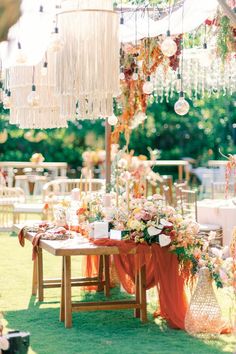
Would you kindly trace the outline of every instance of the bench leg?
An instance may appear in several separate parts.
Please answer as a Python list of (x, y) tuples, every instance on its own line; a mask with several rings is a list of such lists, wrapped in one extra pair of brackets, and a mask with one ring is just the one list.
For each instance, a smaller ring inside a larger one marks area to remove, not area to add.
[(65, 293), (64, 276), (64, 257), (62, 257), (62, 275), (61, 292), (61, 297), (60, 312), (60, 316), (59, 320), (62, 322), (66, 321), (65, 320)]
[(71, 257), (69, 256), (65, 256), (64, 259), (64, 284), (65, 308), (65, 328), (71, 328), (72, 326), (72, 308), (71, 289)]
[(102, 254), (100, 257), (99, 255), (99, 264), (98, 279), (99, 284), (98, 285), (97, 290), (98, 292), (103, 291), (104, 288), (103, 283), (103, 277), (104, 261)]
[(43, 301), (44, 299), (43, 280), (43, 255), (42, 250), (39, 246), (38, 251), (38, 255), (37, 259), (38, 263), (38, 299), (39, 301)]
[(36, 259), (33, 263), (33, 268), (32, 285), (32, 295), (35, 296), (37, 295), (38, 285), (38, 260)]
[(104, 258), (104, 268), (105, 268), (104, 270), (105, 280), (104, 293), (106, 297), (109, 297), (110, 295), (110, 268), (109, 270), (110, 263), (110, 259), (109, 255), (105, 255)]

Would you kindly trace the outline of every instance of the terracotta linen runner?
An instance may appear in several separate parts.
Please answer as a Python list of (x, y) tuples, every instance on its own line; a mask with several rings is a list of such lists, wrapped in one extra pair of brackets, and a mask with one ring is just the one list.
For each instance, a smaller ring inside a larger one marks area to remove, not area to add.
[[(188, 304), (184, 288), (185, 280), (184, 275), (179, 273), (179, 264), (176, 255), (171, 253), (168, 247), (161, 248), (158, 244), (152, 244), (151, 246), (144, 244), (137, 245), (130, 241), (118, 241), (106, 239), (92, 240), (92, 242), (97, 245), (108, 246), (115, 246), (119, 247), (120, 255), (114, 255), (114, 260), (116, 268), (121, 284), (128, 293), (134, 293), (134, 283), (135, 273), (142, 265), (146, 264), (146, 290), (156, 285), (159, 291), (160, 311), (160, 315), (167, 320), (170, 327), (178, 329), (184, 329), (184, 320)], [(95, 256), (88, 256), (87, 258), (86, 277), (96, 273), (98, 263)], [(135, 248), (135, 254), (131, 253)]]

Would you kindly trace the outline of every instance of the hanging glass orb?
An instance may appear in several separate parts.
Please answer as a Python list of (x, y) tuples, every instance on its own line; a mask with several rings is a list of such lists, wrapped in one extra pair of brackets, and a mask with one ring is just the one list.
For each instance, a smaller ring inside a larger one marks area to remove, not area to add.
[(182, 116), (187, 114), (189, 111), (189, 107), (190, 109), (189, 103), (185, 100), (183, 96), (183, 92), (180, 92), (180, 96), (177, 102), (175, 103), (174, 108), (174, 109), (177, 114)]
[(55, 30), (53, 34), (52, 35), (51, 40), (50, 49), (55, 52), (59, 51), (63, 48), (64, 44), (64, 43), (59, 33), (58, 27), (55, 27)]
[(167, 31), (167, 36), (164, 40), (161, 45), (161, 50), (164, 55), (168, 57), (170, 57), (174, 55), (177, 51), (177, 45), (175, 41), (170, 37), (170, 31)]
[(176, 91), (179, 93), (181, 90), (182, 81), (181, 80), (181, 74), (178, 73), (177, 75), (176, 86)]
[(200, 65), (204, 67), (210, 67), (212, 62), (212, 55), (211, 51), (207, 48), (207, 43), (204, 43), (203, 48), (203, 50), (200, 55), (199, 60)]
[(108, 123), (112, 126), (116, 125), (118, 121), (118, 118), (113, 114), (112, 116), (108, 117)]
[(22, 49), (21, 44), (19, 41), (17, 45), (18, 46), (16, 56), (16, 63), (19, 64), (25, 64), (27, 60), (27, 56), (26, 55)]
[(21, 50), (23, 49), (19, 49), (17, 50), (16, 59), (16, 63), (19, 64), (25, 64), (27, 62), (27, 58), (26, 54)]
[(11, 93), (12, 92), (8, 91), (7, 92), (4, 96), (3, 101), (3, 105), (4, 109), (10, 109), (12, 104)]
[(40, 106), (39, 105), (40, 98), (36, 91), (36, 86), (34, 85), (32, 85), (32, 90), (30, 94), (29, 94), (27, 98), (27, 103), (28, 101), (29, 106), (34, 107)]
[(44, 62), (43, 67), (41, 69), (41, 74), (42, 76), (46, 76), (48, 71), (48, 63), (46, 62)]
[(138, 79), (138, 70), (137, 67), (132, 75), (132, 80), (137, 81)]
[(120, 80), (125, 80), (125, 75), (123, 71), (121, 72), (120, 72), (119, 76)]
[(143, 85), (143, 93), (149, 95), (153, 92), (154, 89), (153, 84), (150, 80), (150, 76), (148, 76), (147, 80)]

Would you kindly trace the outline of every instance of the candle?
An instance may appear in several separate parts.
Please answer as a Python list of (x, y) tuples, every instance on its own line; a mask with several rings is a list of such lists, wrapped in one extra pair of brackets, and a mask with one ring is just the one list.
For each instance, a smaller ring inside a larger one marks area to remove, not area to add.
[(111, 194), (107, 193), (103, 195), (103, 206), (106, 208), (110, 208), (111, 206)]
[(81, 196), (81, 192), (79, 188), (74, 188), (73, 190), (72, 188), (71, 195), (72, 200), (77, 201), (79, 201)]
[(93, 192), (92, 191), (92, 172), (90, 168), (89, 173), (89, 193)]
[(127, 208), (129, 212), (130, 207), (129, 192), (129, 180), (127, 180), (126, 183), (126, 190), (127, 204)]
[(119, 180), (117, 175), (116, 180), (116, 206), (118, 209), (119, 205)]
[(85, 193), (89, 192), (88, 191), (88, 179), (86, 174), (85, 185)]
[(82, 184), (82, 173), (81, 173), (79, 186), (80, 192), (80, 199), (82, 196), (82, 189), (83, 191)]

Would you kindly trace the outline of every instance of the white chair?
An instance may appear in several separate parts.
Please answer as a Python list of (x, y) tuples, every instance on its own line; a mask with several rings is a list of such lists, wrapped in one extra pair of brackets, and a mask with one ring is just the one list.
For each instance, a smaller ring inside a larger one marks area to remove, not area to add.
[(89, 185), (91, 186), (91, 190), (92, 192), (105, 190), (105, 180), (101, 179), (92, 179), (89, 184), (88, 180), (84, 179), (80, 180), (81, 179), (72, 179), (66, 178), (68, 179), (59, 179), (46, 183), (43, 187), (43, 198), (44, 202), (47, 198), (47, 197), (53, 194), (54, 196), (63, 197), (69, 195), (74, 188), (80, 188), (81, 185), (84, 192), (87, 189), (88, 192)]
[(26, 175), (16, 175), (15, 178), (15, 187), (20, 188), (24, 191), (27, 196), (31, 195), (30, 194), (29, 183), (28, 176)]
[(35, 180), (34, 184), (33, 195), (36, 196), (42, 195), (43, 191), (43, 186), (48, 182), (48, 178), (45, 176), (35, 176)]
[(225, 181), (223, 182), (212, 182), (211, 187), (212, 199), (225, 199), (227, 195), (227, 197), (235, 197), (236, 193), (236, 183), (229, 183), (228, 186), (228, 191), (226, 191), (226, 183)]
[(21, 188), (0, 186), (0, 230), (5, 231), (11, 230), (14, 220), (14, 204), (17, 203), (24, 203), (25, 201), (25, 194), (23, 190)]

